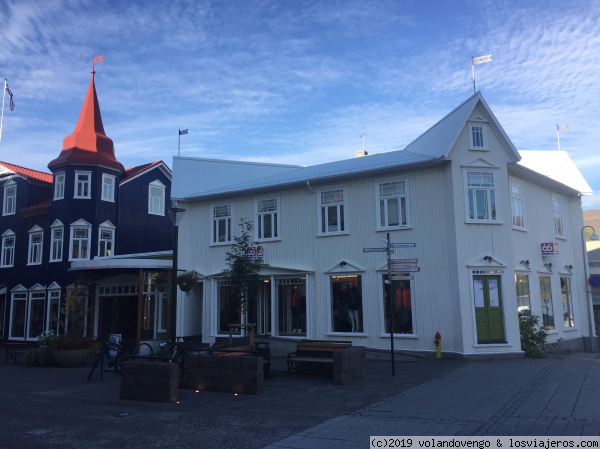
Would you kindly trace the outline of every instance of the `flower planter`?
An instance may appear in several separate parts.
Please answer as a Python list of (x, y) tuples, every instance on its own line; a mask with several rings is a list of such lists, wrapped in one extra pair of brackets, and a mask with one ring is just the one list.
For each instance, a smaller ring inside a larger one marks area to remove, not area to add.
[(85, 349), (67, 350), (53, 350), (52, 352), (54, 360), (58, 366), (63, 367), (76, 367), (81, 366), (88, 362), (91, 357), (94, 353), (94, 349), (90, 348)]

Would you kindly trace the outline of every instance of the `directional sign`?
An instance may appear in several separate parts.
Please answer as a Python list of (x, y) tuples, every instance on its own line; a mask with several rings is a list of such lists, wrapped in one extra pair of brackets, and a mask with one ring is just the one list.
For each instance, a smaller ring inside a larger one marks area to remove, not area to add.
[[(404, 275), (392, 274), (391, 279), (394, 280), (414, 280), (414, 276), (410, 275)], [(387, 280), (386, 281), (387, 283)]]
[(387, 243), (388, 243), (388, 239), (386, 237), (382, 237), (382, 242)]
[(417, 245), (414, 243), (392, 243), (389, 245), (393, 248), (409, 248), (414, 247)]
[(386, 252), (387, 250), (387, 248), (363, 248), (363, 252), (367, 253), (368, 252)]
[(395, 264), (414, 264), (418, 263), (418, 259), (416, 258), (407, 258), (403, 259), (389, 259), (390, 263)]
[(411, 266), (393, 266), (393, 264), (390, 268), (392, 272), (396, 273), (415, 272), (419, 272), (420, 268), (419, 267)]

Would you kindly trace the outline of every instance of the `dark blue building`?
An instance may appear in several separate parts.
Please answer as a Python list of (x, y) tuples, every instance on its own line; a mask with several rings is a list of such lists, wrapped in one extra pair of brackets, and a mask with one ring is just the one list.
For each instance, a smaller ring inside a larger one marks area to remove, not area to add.
[(72, 134), (64, 138), (62, 152), (48, 164), (49, 174), (0, 161), (0, 336), (8, 340), (34, 341), (43, 330), (62, 332), (61, 306), (68, 291), (73, 291), (87, 304), (86, 335), (107, 338), (109, 333), (117, 333), (132, 344), (142, 339), (155, 339), (167, 334), (168, 313), (167, 294), (158, 291), (155, 287), (157, 274), (168, 270), (172, 263), (173, 224), (167, 212), (171, 193), (171, 171), (161, 160), (127, 169), (116, 159), (112, 140), (105, 134), (92, 72), (91, 80), (78, 121)]

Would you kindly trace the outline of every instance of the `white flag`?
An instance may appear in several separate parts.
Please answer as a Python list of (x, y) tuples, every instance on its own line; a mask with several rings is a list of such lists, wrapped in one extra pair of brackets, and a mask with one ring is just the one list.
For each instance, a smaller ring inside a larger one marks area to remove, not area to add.
[(557, 127), (557, 131), (564, 130), (568, 130), (572, 127), (569, 125), (556, 125)]
[(491, 58), (492, 54), (488, 54), (490, 55), (486, 55), (478, 57), (472, 57), (472, 63), (473, 65), (485, 63), (490, 62), (493, 60)]

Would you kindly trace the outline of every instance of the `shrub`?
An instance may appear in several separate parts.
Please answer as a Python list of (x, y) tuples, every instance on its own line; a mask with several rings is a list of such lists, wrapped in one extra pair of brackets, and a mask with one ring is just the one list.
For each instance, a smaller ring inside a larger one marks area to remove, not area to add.
[(544, 327), (539, 325), (539, 317), (534, 315), (530, 316), (522, 316), (519, 320), (521, 344), (521, 347), (524, 352), (526, 357), (537, 358), (542, 356), (544, 346), (546, 346), (548, 332)]

